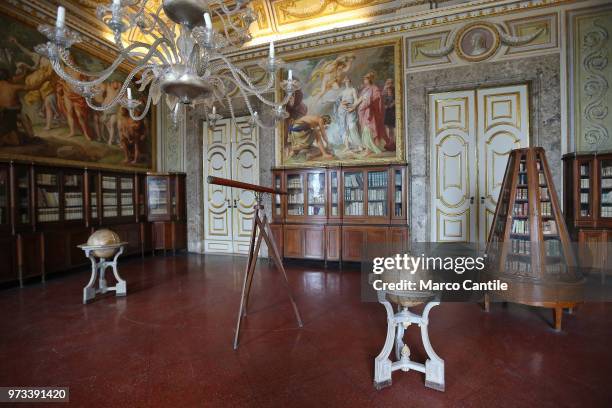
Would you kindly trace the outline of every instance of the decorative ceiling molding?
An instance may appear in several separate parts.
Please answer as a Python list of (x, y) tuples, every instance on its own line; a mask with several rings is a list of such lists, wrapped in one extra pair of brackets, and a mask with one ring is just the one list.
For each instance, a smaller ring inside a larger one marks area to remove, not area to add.
[[(335, 45), (382, 36), (400, 35), (424, 29), (429, 29), (483, 18), (551, 7), (576, 2), (572, 0), (515, 0), (497, 1), (483, 0), (483, 1), (418, 12), (411, 15), (396, 16), (376, 23), (369, 22), (342, 29), (338, 29), (305, 35), (284, 41), (276, 41), (277, 52), (286, 53), (291, 53), (310, 48)], [(267, 49), (262, 45), (253, 45), (252, 47), (233, 53), (230, 57), (234, 59), (246, 61), (266, 56)]]

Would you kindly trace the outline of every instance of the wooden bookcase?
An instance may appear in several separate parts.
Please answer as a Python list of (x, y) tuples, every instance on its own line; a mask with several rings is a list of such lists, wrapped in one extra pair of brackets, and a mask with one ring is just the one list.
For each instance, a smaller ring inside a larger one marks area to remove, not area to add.
[(564, 155), (564, 178), (565, 182), (564, 195), (564, 205), (566, 221), (570, 230), (573, 240), (578, 242), (578, 259), (581, 266), (590, 268), (607, 269), (612, 268), (612, 257), (607, 249), (612, 241), (612, 152), (577, 152)]
[(582, 287), (582, 278), (578, 272), (569, 234), (560, 206), (544, 151), (541, 147), (512, 150), (510, 154), (487, 245), (488, 265), (487, 273), (491, 277), (508, 283), (510, 289), (506, 292), (496, 293), (501, 299), (518, 303), (555, 309), (555, 328), (560, 330), (561, 326), (562, 309), (573, 307)]
[[(85, 265), (87, 260), (77, 245), (83, 243), (95, 229), (110, 228), (128, 243), (126, 254), (143, 254), (153, 248), (153, 223), (147, 219), (148, 200), (146, 187), (147, 175), (143, 173), (103, 170), (71, 166), (53, 166), (17, 161), (0, 161), (0, 261), (3, 266), (0, 272), (0, 283), (20, 281), (33, 277), (40, 277), (44, 280), (46, 275)], [(181, 249), (186, 247), (184, 175), (173, 175), (170, 183), (172, 190), (168, 220), (180, 225), (171, 226), (170, 249)]]
[(146, 182), (146, 189), (148, 221), (152, 223), (152, 234), (153, 250), (172, 250), (174, 254), (176, 250), (187, 249), (187, 236), (185, 190), (185, 173), (147, 173)]
[(289, 169), (273, 169), (273, 187), (287, 191), (287, 196), (274, 196), (272, 214), (273, 221), (272, 229), (284, 258), (313, 259), (331, 261), (361, 261), (372, 255), (367, 248), (380, 254), (381, 250), (400, 249), (408, 240), (407, 213), (407, 180), (405, 163), (399, 165)]

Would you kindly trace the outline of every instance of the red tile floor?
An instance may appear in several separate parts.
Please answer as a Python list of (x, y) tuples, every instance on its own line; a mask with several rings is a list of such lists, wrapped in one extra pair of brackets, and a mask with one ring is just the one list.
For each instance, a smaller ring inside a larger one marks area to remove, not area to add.
[[(0, 386), (69, 386), (71, 405), (89, 407), (157, 406), (162, 407), (370, 407), (521, 407), (586, 407), (609, 406), (612, 398), (612, 304), (585, 304), (573, 315), (564, 317), (564, 332), (558, 333), (550, 328), (551, 312), (514, 305), (494, 305), (488, 315), (476, 304), (444, 304), (431, 311), (430, 334), (435, 350), (446, 362), (446, 392), (425, 388), (421, 372), (394, 372), (392, 387), (377, 392), (372, 386), (373, 360), (383, 345), (386, 323), (382, 305), (360, 302), (359, 270), (324, 269), (316, 265), (291, 264), (287, 270), (306, 326), (298, 330), (278, 273), (264, 261), (256, 274), (250, 313), (244, 324), (239, 351), (233, 351), (231, 347), (245, 257), (185, 255), (124, 260), (119, 269), (128, 282), (128, 297), (119, 299), (108, 295), (86, 306), (81, 304), (82, 288), (88, 279), (88, 270), (48, 280), (46, 286), (36, 284), (0, 291)], [(415, 358), (424, 356), (417, 327), (410, 327), (407, 341)]]

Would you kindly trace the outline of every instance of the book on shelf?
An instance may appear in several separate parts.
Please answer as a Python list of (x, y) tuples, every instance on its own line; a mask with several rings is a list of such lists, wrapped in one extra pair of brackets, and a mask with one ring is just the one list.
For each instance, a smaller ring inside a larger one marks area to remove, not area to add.
[(531, 272), (531, 261), (523, 261), (514, 259), (506, 258), (506, 270), (511, 271), (517, 274), (522, 275), (529, 275)]
[(64, 175), (64, 185), (68, 187), (78, 187), (79, 185), (79, 180), (80, 176), (76, 175)]
[(371, 216), (382, 216), (386, 215), (386, 202), (375, 202), (373, 203), (368, 203), (368, 215)]
[(566, 265), (561, 263), (550, 263), (545, 265), (545, 270), (547, 274), (557, 274), (564, 273), (566, 268)]
[(401, 190), (395, 192), (395, 200), (396, 204), (401, 204), (402, 202), (402, 194)]
[(525, 160), (521, 160), (519, 164), (519, 172), (524, 173), (522, 172), (526, 172), (526, 162)]
[(57, 183), (57, 176), (54, 174), (42, 173), (38, 173), (36, 179), (38, 184), (51, 185), (56, 185)]
[(387, 172), (368, 172), (368, 187), (372, 188), (373, 187), (386, 187), (387, 185)]
[(541, 210), (541, 216), (547, 217), (551, 217), (552, 215), (552, 206), (551, 202), (542, 202), (540, 203), (541, 207), (540, 212)]
[(515, 239), (511, 239), (511, 252), (514, 254), (525, 255), (529, 255), (531, 251), (531, 242), (526, 240)]
[(308, 215), (325, 215), (325, 211), (324, 207), (314, 206), (309, 206), (308, 209)]
[(607, 188), (612, 188), (612, 178), (608, 178), (606, 179), (602, 179), (601, 182), (601, 187), (604, 188), (609, 189)]
[(561, 242), (558, 240), (550, 239), (552, 240), (548, 240), (544, 241), (545, 249), (545, 254), (548, 256), (557, 257), (561, 256), (562, 252), (561, 251)]
[(580, 166), (580, 175), (583, 176), (589, 176), (589, 166), (585, 164), (584, 164)]
[(296, 177), (289, 177), (287, 181), (287, 188), (294, 189), (301, 189), (302, 187), (302, 178), (298, 176)]
[(519, 174), (518, 180), (518, 184), (521, 185), (526, 185), (527, 183), (527, 174)]
[(557, 225), (555, 220), (547, 220), (542, 222), (542, 231), (543, 235), (557, 235), (558, 233)]
[(601, 209), (601, 215), (602, 217), (611, 218), (612, 216), (612, 207), (602, 206)]
[(359, 189), (347, 189), (349, 190), (345, 190), (345, 201), (363, 201), (364, 197), (364, 193), (363, 190)]
[(121, 190), (129, 190), (133, 189), (133, 180), (130, 178), (121, 178), (120, 185)]
[(345, 182), (344, 184), (345, 188), (357, 188), (361, 187), (362, 184), (361, 179), (361, 175), (360, 173), (358, 174), (346, 174), (345, 177)]
[(64, 215), (65, 220), (78, 220), (83, 219), (83, 211), (82, 207), (77, 207), (73, 208), (65, 208)]
[(345, 214), (351, 216), (356, 216), (363, 215), (363, 202), (353, 202), (345, 204)]
[(512, 233), (517, 234), (529, 234), (529, 220), (514, 219), (513, 221), (512, 228)]
[(44, 188), (38, 187), (37, 202), (38, 207), (59, 207), (59, 193), (55, 191), (48, 191)]
[(83, 204), (83, 194), (80, 192), (66, 192), (68, 193), (64, 193), (65, 202), (65, 206), (71, 207), (74, 206), (82, 206)]
[(114, 177), (108, 177), (104, 176), (103, 178), (102, 176), (102, 188), (105, 189), (116, 189), (116, 178)]
[(588, 204), (589, 202), (589, 194), (587, 193), (581, 193), (580, 196), (580, 203), (583, 204)]
[(539, 172), (538, 176), (539, 178), (539, 184), (542, 185), (547, 185), (544, 173), (543, 172)]
[(547, 187), (540, 187), (540, 199), (543, 200), (548, 200), (550, 199), (549, 192)]
[(513, 211), (513, 215), (518, 216), (525, 216), (529, 215), (529, 203), (525, 202), (521, 202), (523, 203), (514, 203)]
[(516, 191), (516, 199), (519, 200), (527, 200), (528, 198), (528, 189), (524, 188), (517, 188)]
[(601, 176), (604, 177), (608, 177), (612, 176), (612, 165), (602, 165), (601, 170)]
[(50, 222), (59, 221), (59, 208), (39, 208), (37, 214), (37, 218), (39, 222)]
[(387, 198), (387, 190), (385, 189), (376, 189), (374, 190), (368, 190), (368, 199), (369, 201), (378, 200), (386, 200)]
[(584, 179), (580, 179), (580, 188), (583, 189), (588, 189), (590, 186), (590, 179), (586, 178), (582, 178)]

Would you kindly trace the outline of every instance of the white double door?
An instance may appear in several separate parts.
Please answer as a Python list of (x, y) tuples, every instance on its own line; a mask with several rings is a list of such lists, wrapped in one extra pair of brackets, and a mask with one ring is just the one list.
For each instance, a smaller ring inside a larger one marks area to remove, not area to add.
[(512, 86), (433, 94), (429, 95), (430, 113), (431, 156), (430, 161), (431, 193), (431, 240), (439, 242), (486, 242), (503, 180), (509, 153), (512, 149), (529, 146), (529, 113), (527, 85)]
[(257, 128), (246, 134), (242, 134), (236, 127), (246, 130), (249, 126), (246, 119), (237, 118), (235, 125), (229, 120), (222, 120), (217, 123), (215, 130), (204, 128), (204, 176), (205, 230), (204, 251), (210, 253), (229, 253), (248, 254), (251, 232), (254, 216), (255, 194), (251, 191), (208, 184), (206, 180), (208, 176), (220, 177), (253, 184), (259, 184), (259, 144)]

